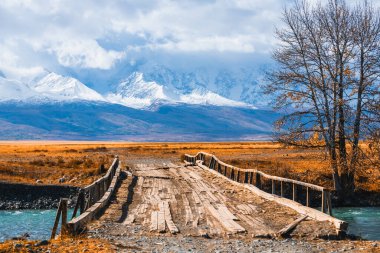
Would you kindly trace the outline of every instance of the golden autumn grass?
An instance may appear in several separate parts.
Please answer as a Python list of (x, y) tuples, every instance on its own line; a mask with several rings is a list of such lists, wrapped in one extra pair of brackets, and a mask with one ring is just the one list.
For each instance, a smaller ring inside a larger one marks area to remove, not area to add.
[(92, 239), (79, 237), (77, 238), (62, 238), (50, 240), (48, 245), (42, 246), (37, 246), (38, 241), (18, 240), (10, 240), (0, 243), (0, 253), (5, 252), (3, 253), (18, 252), (22, 253), (33, 252), (60, 252), (64, 253), (83, 252), (97, 252), (102, 253), (115, 252), (108, 241), (104, 240), (96, 239)]
[[(296, 179), (332, 188), (332, 178), (327, 158), (321, 151), (314, 149), (307, 149), (284, 147), (277, 143), (267, 142), (240, 142), (218, 143), (132, 143), (110, 142), (44, 142), (0, 142), (0, 180), (5, 181), (35, 183), (38, 178), (45, 184), (57, 184), (59, 178), (66, 176), (65, 184), (81, 186), (88, 184), (100, 176), (99, 166), (104, 163), (106, 168), (110, 165), (115, 155), (120, 155), (122, 161), (131, 161), (135, 159), (154, 158), (167, 159), (176, 162), (181, 161), (181, 156), (186, 153), (195, 154), (201, 150), (215, 154), (223, 161), (242, 168), (252, 168), (259, 169), (270, 174)], [(369, 165), (361, 168), (357, 176), (357, 187), (369, 191), (380, 191), (380, 170)]]

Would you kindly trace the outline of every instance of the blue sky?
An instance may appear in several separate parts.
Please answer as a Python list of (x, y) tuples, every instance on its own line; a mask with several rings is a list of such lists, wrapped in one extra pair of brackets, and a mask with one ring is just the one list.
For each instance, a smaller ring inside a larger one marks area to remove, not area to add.
[(218, 67), (247, 66), (267, 61), (276, 43), (274, 32), (275, 27), (280, 25), (281, 12), (287, 1), (281, 0), (237, 0), (233, 1), (189, 0), (174, 1), (166, 0), (115, 0), (111, 1), (69, 0), (0, 0), (0, 69), (7, 77), (21, 79), (35, 75), (46, 69), (63, 74), (73, 74), (94, 83), (90, 76), (94, 73), (119, 73), (128, 66), (133, 66), (144, 60), (180, 68), (195, 68), (202, 65)]

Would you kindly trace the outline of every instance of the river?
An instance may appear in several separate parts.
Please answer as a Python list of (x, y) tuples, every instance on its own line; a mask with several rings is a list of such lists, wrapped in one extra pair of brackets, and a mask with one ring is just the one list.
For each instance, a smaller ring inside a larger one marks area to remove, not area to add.
[(339, 208), (333, 208), (333, 216), (340, 219), (348, 222), (349, 224), (348, 233), (360, 236), (365, 239), (372, 240), (380, 240), (380, 207), (343, 207)]
[[(13, 237), (20, 236), (25, 233), (27, 233), (30, 235), (29, 239), (38, 240), (49, 239), (50, 237), (55, 218), (56, 213), (56, 209), (52, 210), (26, 210), (8, 211), (0, 210), (0, 242)], [(69, 210), (68, 217), (71, 217), (72, 211), (73, 210)]]
[[(17, 211), (0, 211), (0, 242), (26, 233), (30, 235), (30, 239), (38, 240), (49, 239), (54, 221), (56, 212), (56, 210), (21, 210)], [(370, 240), (380, 240), (380, 207), (356, 207), (354, 208), (335, 208), (333, 211), (333, 215), (338, 218), (349, 222), (349, 230), (348, 232)], [(72, 210), (70, 210), (68, 217), (71, 217)]]

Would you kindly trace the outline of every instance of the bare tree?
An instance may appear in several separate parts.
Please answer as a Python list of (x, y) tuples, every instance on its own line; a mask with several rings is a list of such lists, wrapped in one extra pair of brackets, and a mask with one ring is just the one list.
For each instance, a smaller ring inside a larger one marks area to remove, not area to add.
[[(367, 1), (359, 3), (354, 8), (347, 5), (344, 0), (329, 0), (326, 5), (318, 4), (313, 5), (305, 1), (296, 1), (292, 7), (284, 10), (283, 17), (284, 28), (278, 29), (276, 33), (281, 45), (273, 54), (273, 58), (278, 63), (278, 67), (268, 74), (269, 81), (265, 92), (276, 95), (275, 108), (292, 108), (292, 111), (276, 122), (278, 141), (288, 144), (324, 148), (328, 154), (334, 179), (335, 188), (341, 193), (352, 193), (355, 188), (355, 173), (360, 161), (360, 148), (359, 141), (366, 137), (369, 133), (368, 129), (375, 129), (379, 127), (376, 117), (376, 104), (379, 100), (380, 62), (380, 16), (378, 11)], [(317, 134), (321, 140), (317, 142), (311, 136)], [(363, 120), (367, 122), (363, 127)]]

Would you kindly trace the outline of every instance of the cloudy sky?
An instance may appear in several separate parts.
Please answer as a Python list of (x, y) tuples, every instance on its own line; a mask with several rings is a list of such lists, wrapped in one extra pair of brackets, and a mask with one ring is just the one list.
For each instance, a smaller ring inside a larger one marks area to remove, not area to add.
[(127, 65), (132, 66), (142, 60), (185, 67), (205, 63), (232, 65), (248, 65), (267, 60), (276, 43), (274, 36), (274, 27), (280, 24), (281, 12), (287, 0), (183, 0), (179, 1), (163, 0), (115, 0), (109, 1), (97, 0), (0, 0), (0, 69), (8, 78), (20, 78), (35, 75), (46, 69), (64, 74), (71, 73), (110, 73)]

